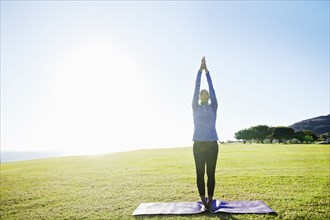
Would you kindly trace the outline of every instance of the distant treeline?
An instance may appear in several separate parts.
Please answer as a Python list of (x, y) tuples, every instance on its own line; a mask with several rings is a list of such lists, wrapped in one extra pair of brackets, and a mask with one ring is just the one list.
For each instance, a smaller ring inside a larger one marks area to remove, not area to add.
[(265, 125), (260, 125), (256, 126), (253, 126), (249, 128), (243, 129), (235, 133), (235, 138), (238, 140), (243, 140), (244, 144), (247, 141), (254, 141), (260, 143), (271, 143), (275, 142), (284, 143), (312, 143), (316, 141), (325, 141), (329, 139), (330, 133), (327, 133), (319, 135), (315, 134), (314, 132), (309, 130), (295, 131), (293, 128), (284, 126), (272, 127)]

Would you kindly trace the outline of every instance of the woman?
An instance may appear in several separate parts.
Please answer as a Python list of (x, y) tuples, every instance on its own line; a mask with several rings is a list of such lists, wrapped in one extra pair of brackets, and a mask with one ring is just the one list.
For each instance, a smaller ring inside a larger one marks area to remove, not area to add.
[[(196, 168), (197, 181), (197, 185), (200, 197), (205, 208), (211, 211), (213, 210), (212, 201), (215, 185), (215, 172), (218, 153), (218, 146), (217, 142), (218, 138), (215, 127), (216, 121), (216, 114), (218, 105), (210, 74), (206, 66), (205, 57), (203, 57), (199, 71), (198, 70), (192, 105), (194, 122), (193, 147), (193, 151)], [(201, 77), (203, 69), (205, 72), (209, 88), (209, 92), (204, 89), (200, 91)], [(206, 200), (205, 195), (205, 184), (204, 180), (205, 168), (206, 164), (207, 178), (208, 203)], [(210, 104), (208, 103), (209, 99), (212, 100)]]

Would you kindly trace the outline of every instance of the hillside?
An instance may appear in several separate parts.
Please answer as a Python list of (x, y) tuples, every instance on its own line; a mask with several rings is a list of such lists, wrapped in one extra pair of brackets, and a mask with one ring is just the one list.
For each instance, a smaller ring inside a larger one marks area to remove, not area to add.
[(308, 119), (295, 123), (294, 124), (289, 126), (290, 127), (294, 129), (296, 131), (306, 130), (310, 130), (319, 135), (328, 132), (330, 132), (330, 113), (329, 115), (316, 117), (314, 118)]
[(198, 201), (199, 197), (197, 190), (195, 176), (195, 167), (191, 147), (166, 149), (142, 150), (96, 156), (67, 157), (5, 163), (1, 163), (1, 186), (0, 219), (115, 219), (119, 220), (156, 219), (191, 220), (212, 219), (329, 219), (329, 162), (328, 146), (320, 145), (300, 145), (222, 144), (220, 148), (216, 174), (216, 181), (215, 198), (226, 201), (245, 200), (262, 200), (277, 212), (279, 216), (259, 215), (242, 215), (210, 214), (143, 217), (132, 217), (132, 213), (141, 202), (169, 202)]

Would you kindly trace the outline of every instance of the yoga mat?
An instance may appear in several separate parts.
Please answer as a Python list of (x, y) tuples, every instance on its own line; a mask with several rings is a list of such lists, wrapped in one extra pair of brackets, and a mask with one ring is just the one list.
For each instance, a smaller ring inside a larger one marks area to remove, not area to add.
[[(177, 215), (186, 214), (196, 214), (201, 213), (206, 211), (203, 206), (201, 202), (170, 202), (166, 203), (141, 203), (131, 215), (144, 215), (173, 214)], [(261, 201), (237, 201), (227, 202), (219, 200), (213, 200), (212, 202), (214, 209), (211, 213), (216, 213), (221, 212), (237, 214), (257, 214), (274, 213), (276, 212)]]

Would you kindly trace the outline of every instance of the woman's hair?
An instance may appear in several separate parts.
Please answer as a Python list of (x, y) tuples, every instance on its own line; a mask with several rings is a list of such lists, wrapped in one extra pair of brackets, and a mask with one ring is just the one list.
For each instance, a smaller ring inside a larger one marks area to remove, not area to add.
[(209, 94), (208, 91), (209, 90), (203, 89), (200, 91), (200, 94), (206, 92), (208, 94)]

